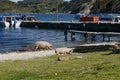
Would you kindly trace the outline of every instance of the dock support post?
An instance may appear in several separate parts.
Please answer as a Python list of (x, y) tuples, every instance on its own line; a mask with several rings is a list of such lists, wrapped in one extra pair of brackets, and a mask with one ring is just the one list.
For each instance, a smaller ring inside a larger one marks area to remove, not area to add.
[(66, 30), (64, 31), (65, 39), (63, 40), (67, 41), (68, 40), (67, 37), (68, 31)]
[(105, 34), (101, 35), (103, 36), (103, 43), (105, 40)]
[(75, 41), (75, 35), (74, 37), (72, 36), (76, 34), (72, 32), (71, 32), (71, 41)]
[(91, 38), (92, 36), (91, 41), (95, 42), (96, 40), (96, 34), (91, 34)]
[(63, 40), (68, 41), (67, 36), (68, 35), (65, 35), (65, 39)]
[(84, 33), (84, 37), (86, 41), (88, 37), (88, 33)]
[(111, 37), (110, 33), (108, 36), (108, 41), (110, 42), (111, 41), (110, 37)]

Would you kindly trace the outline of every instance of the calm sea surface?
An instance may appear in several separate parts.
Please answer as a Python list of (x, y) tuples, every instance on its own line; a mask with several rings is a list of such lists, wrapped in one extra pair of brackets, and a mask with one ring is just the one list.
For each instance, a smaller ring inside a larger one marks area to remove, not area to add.
[[(54, 48), (58, 47), (69, 46), (77, 45), (85, 43), (84, 40), (84, 38), (82, 34), (79, 34), (75, 35), (76, 39), (76, 41), (71, 41), (70, 38), (70, 33), (68, 36), (68, 41), (64, 41), (64, 30), (62, 30), (42, 29), (27, 28), (23, 28), (17, 27), (19, 28), (12, 29), (8, 29), (0, 28), (0, 53), (7, 52), (15, 51), (17, 50), (21, 50), (25, 48), (22, 46), (31, 45), (35, 45), (33, 44), (37, 41), (46, 41), (50, 42), (53, 46)], [(25, 15), (32, 16), (36, 16), (38, 20), (47, 21), (55, 21), (56, 19), (56, 15), (54, 14), (27, 14)], [(78, 21), (78, 19), (76, 19), (74, 14), (59, 14), (59, 21)], [(120, 40), (120, 36), (112, 36), (111, 40)], [(9, 16), (7, 15), (21, 16), (21, 14), (0, 14), (0, 16), (6, 15)], [(96, 42), (100, 42), (102, 41), (102, 37), (101, 36), (97, 36), (96, 40), (98, 41)], [(89, 37), (87, 43), (91, 43), (91, 37)]]

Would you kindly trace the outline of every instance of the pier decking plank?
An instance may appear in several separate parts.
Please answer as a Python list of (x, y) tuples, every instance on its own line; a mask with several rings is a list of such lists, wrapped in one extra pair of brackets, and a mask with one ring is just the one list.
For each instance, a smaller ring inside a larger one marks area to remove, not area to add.
[(72, 30), (68, 30), (68, 32), (78, 33), (82, 33), (93, 34), (101, 35), (102, 34), (115, 35), (120, 35), (120, 33), (116, 32), (96, 32), (84, 31)]
[[(102, 21), (98, 22), (90, 22), (86, 21), (88, 22), (85, 22), (81, 21), (83, 22), (79, 21), (81, 22), (77, 21), (22, 21), (20, 27), (26, 27), (33, 28), (48, 29), (63, 29), (63, 30), (67, 29), (68, 26), (70, 26), (70, 29), (73, 30), (85, 31), (98, 32), (111, 32), (109, 33), (105, 33), (108, 34), (117, 34), (115, 33), (110, 33), (113, 32), (118, 32), (119, 34), (120, 30), (120, 22), (110, 22), (106, 21), (100, 22)], [(102, 34), (100, 33), (95, 33), (98, 34)]]

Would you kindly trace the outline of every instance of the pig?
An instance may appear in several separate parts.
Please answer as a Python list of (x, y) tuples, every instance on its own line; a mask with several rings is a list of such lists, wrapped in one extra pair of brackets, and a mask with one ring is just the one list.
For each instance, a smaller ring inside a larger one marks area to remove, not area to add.
[(57, 48), (56, 47), (55, 52), (57, 55), (64, 54), (71, 54), (73, 52), (73, 48), (61, 47), (63, 48)]
[(52, 44), (48, 43), (50, 42), (42, 41), (37, 41), (35, 44), (35, 50), (51, 50), (52, 48)]

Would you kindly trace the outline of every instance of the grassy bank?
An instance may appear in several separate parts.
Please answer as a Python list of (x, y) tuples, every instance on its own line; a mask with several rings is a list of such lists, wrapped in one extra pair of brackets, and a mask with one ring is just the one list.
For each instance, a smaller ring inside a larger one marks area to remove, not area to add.
[[(39, 58), (27, 60), (23, 60), (11, 61), (0, 62), (0, 80), (119, 80), (120, 76), (120, 54), (111, 54), (109, 55), (110, 52), (94, 52), (94, 53), (76, 54), (69, 55), (65, 55), (63, 56), (68, 56), (70, 59), (67, 61), (57, 61), (57, 58), (61, 56), (56, 55), (49, 57), (43, 58)], [(74, 57), (76, 56), (81, 56), (84, 58), (80, 59), (76, 59)]]

